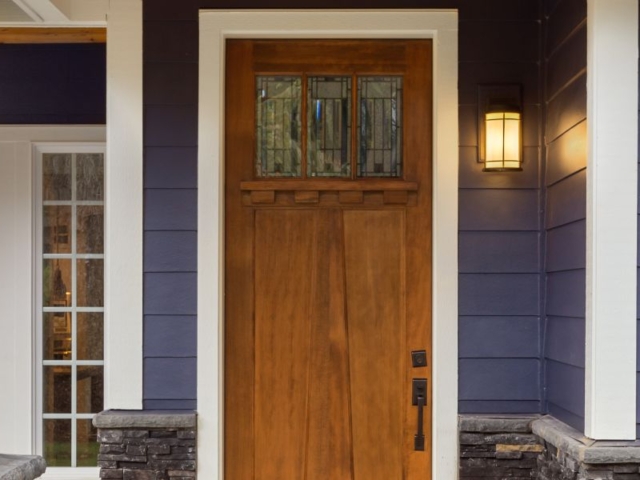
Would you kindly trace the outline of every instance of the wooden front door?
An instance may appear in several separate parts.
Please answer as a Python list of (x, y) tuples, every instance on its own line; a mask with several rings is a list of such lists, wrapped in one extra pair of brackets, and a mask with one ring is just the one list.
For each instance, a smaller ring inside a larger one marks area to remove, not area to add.
[[(226, 48), (226, 95), (225, 418), (225, 480), (423, 480), (431, 478), (431, 308), (432, 49), (430, 40), (312, 41), (230, 40)], [(421, 409), (424, 447), (418, 432)]]

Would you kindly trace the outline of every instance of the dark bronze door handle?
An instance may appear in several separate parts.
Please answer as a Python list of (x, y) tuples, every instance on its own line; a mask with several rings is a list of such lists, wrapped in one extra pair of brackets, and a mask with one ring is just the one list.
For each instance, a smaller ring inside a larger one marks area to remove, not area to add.
[(427, 384), (427, 380), (425, 379), (415, 378), (417, 379), (413, 379), (412, 390), (412, 405), (413, 405), (418, 407), (418, 413), (417, 432), (414, 438), (414, 450), (419, 451), (425, 451), (425, 437), (423, 429), (423, 424), (424, 408), (426, 404)]

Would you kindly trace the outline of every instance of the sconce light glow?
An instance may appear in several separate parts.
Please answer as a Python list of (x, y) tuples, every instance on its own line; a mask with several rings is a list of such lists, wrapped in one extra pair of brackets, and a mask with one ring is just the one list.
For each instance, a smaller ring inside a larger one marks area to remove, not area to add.
[(484, 114), (485, 130), (485, 139), (484, 166), (483, 171), (490, 172), (522, 171), (521, 116), (519, 109), (513, 107), (494, 105)]

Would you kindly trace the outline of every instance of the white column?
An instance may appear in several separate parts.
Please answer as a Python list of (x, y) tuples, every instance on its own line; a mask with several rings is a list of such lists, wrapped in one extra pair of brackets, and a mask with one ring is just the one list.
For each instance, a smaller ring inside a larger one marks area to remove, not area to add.
[(143, 341), (143, 162), (142, 0), (111, 0), (108, 16), (107, 71), (107, 150), (106, 173), (106, 242), (105, 293), (106, 305), (105, 355), (106, 364), (105, 409), (142, 409)]
[(593, 439), (636, 439), (636, 282), (638, 176), (637, 172), (638, 124), (638, 0), (588, 0), (588, 100), (587, 236), (585, 434)]

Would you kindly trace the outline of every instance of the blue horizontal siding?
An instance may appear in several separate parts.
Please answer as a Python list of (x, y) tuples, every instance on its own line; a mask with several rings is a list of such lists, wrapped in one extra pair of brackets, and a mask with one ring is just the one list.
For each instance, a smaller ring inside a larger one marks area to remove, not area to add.
[(546, 175), (545, 180), (546, 185), (551, 185), (568, 176), (587, 167), (587, 124), (585, 119), (548, 145), (547, 150)]
[(144, 145), (147, 147), (189, 147), (197, 146), (197, 105), (146, 105), (145, 110)]
[(573, 32), (564, 44), (554, 52), (548, 61), (546, 87), (549, 98), (552, 98), (576, 76), (584, 71), (586, 67), (587, 49), (587, 29), (585, 23), (577, 31)]
[(459, 227), (461, 231), (469, 230), (490, 231), (537, 231), (539, 227), (538, 212), (538, 190), (517, 190), (481, 189), (479, 190), (461, 190), (459, 195), (460, 207)]
[[(547, 319), (547, 330), (545, 351), (547, 359), (584, 369), (585, 365), (585, 320), (581, 318), (556, 317), (550, 316)], [(566, 348), (570, 346), (573, 348)]]
[(546, 253), (547, 263), (546, 267), (548, 272), (556, 272), (566, 270), (584, 269), (586, 265), (586, 220), (581, 220), (576, 222), (563, 225), (547, 232), (547, 242)]
[(191, 357), (195, 357), (197, 352), (197, 316), (167, 316), (147, 315), (144, 319), (145, 340), (144, 349), (144, 354), (145, 358), (155, 357), (160, 358)]
[(541, 401), (517, 401), (511, 400), (503, 401), (499, 400), (485, 401), (477, 400), (471, 401), (461, 400), (459, 403), (459, 413), (464, 414), (474, 413), (475, 414), (522, 414), (539, 413), (541, 410)]
[(551, 141), (557, 138), (571, 128), (586, 119), (586, 74), (583, 74), (562, 90), (548, 103), (547, 112), (547, 139)]
[(460, 274), (459, 279), (459, 315), (464, 316), (487, 316), (500, 315), (507, 316), (516, 315), (539, 316), (539, 276), (535, 274)]
[(545, 321), (543, 330), (545, 366), (545, 410), (580, 431), (584, 431), (585, 375), (585, 336), (586, 186), (587, 143), (586, 134), (586, 0), (545, 0), (548, 14), (543, 25), (545, 32), (545, 100), (547, 104), (545, 123), (546, 152), (545, 171), (546, 287)]
[(472, 316), (470, 317), (461, 317), (459, 321), (459, 358), (540, 358), (540, 321), (538, 317), (480, 317)]
[(197, 315), (197, 273), (146, 273), (144, 276), (144, 312), (148, 315)]
[(489, 231), (487, 232), (460, 232), (459, 239), (459, 273), (539, 273), (539, 232), (501, 232)]
[(573, 366), (547, 359), (547, 399), (549, 403), (558, 406), (579, 417), (584, 418), (585, 406), (584, 400), (585, 384), (585, 372), (584, 368)]
[(158, 272), (197, 272), (197, 232), (191, 231), (147, 231), (144, 236), (144, 269), (145, 273)]
[(586, 169), (585, 169), (547, 188), (547, 208), (546, 227), (550, 229), (562, 225), (587, 218), (586, 217)]
[(146, 231), (155, 230), (197, 230), (197, 190), (193, 189), (148, 189), (145, 191), (144, 224)]
[(0, 49), (0, 124), (104, 124), (106, 120), (106, 49), (104, 44), (1, 44)]
[[(196, 358), (147, 358), (144, 362), (144, 398), (147, 400), (196, 400), (197, 384), (197, 362)], [(168, 384), (171, 388), (167, 389)]]
[(459, 366), (459, 400), (490, 401), (499, 400), (508, 401), (515, 400), (538, 401), (540, 397), (540, 359), (460, 359)]
[(145, 150), (145, 187), (148, 189), (182, 189), (197, 188), (197, 147), (147, 147)]
[(546, 312), (548, 316), (576, 317), (585, 318), (585, 270), (581, 269), (563, 272), (555, 272), (547, 274), (547, 305)]

